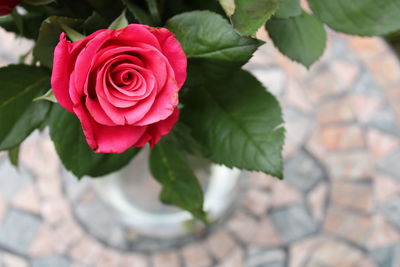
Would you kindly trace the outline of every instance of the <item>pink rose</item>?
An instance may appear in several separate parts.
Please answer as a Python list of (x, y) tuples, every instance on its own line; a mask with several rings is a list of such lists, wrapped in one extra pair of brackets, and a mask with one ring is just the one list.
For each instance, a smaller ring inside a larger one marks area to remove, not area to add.
[(55, 49), (53, 71), (51, 83), (55, 96), (60, 104), (69, 111), (76, 114), (80, 121), (89, 146), (97, 153), (121, 153), (133, 146), (140, 147), (148, 143), (153, 147), (160, 139), (162, 135), (168, 134), (179, 118), (178, 103), (178, 93), (186, 78), (187, 59), (179, 43), (171, 32), (164, 28), (153, 28), (145, 25), (133, 24), (119, 30), (100, 30), (79, 41), (70, 43), (63, 32), (60, 37), (60, 41)]
[(22, 0), (0, 0), (0, 16), (7, 15), (11, 13), (14, 7), (18, 5), (21, 1)]

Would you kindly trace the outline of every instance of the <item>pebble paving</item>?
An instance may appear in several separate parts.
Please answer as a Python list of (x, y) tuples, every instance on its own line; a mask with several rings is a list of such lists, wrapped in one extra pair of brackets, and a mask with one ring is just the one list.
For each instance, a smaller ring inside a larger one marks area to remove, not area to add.
[[(280, 181), (259, 173), (253, 173), (241, 181), (241, 196), (228, 217), (202, 234), (193, 235), (177, 242), (161, 243), (121, 227), (114, 218), (112, 208), (102, 202), (86, 179), (78, 183), (70, 179), (66, 181), (52, 144), (46, 134), (34, 134), (21, 148), (21, 165), (18, 171), (12, 168), (4, 154), (0, 154), (0, 267), (122, 266), (149, 267), (199, 266), (251, 267), (347, 267), (391, 267), (400, 266), (400, 138), (400, 66), (392, 51), (381, 39), (352, 37), (330, 32), (327, 50), (321, 60), (308, 70), (280, 55), (268, 41), (245, 67), (257, 76), (273, 94), (279, 97), (284, 111), (287, 135), (284, 153), (285, 159), (285, 181)], [(17, 61), (16, 50), (27, 51), (31, 43), (16, 39), (0, 30), (0, 66)]]

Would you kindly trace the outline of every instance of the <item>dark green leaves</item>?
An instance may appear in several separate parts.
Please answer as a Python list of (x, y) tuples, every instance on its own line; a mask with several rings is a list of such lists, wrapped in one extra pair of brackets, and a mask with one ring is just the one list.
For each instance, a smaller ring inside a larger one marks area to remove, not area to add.
[(166, 27), (172, 31), (180, 42), (186, 54), (190, 58), (198, 58), (214, 60), (245, 63), (249, 60), (253, 53), (262, 42), (254, 39), (240, 36), (226, 20), (218, 14), (206, 11), (194, 11), (175, 16), (167, 22)]
[(379, 35), (383, 35), (400, 29), (400, 21), (399, 17), (400, 11), (400, 0), (309, 0), (309, 4), (314, 14), (320, 18), (325, 23), (336, 30), (350, 34), (366, 36)]
[(160, 198), (163, 203), (174, 205), (182, 208), (192, 213), (194, 217), (205, 222), (207, 221), (205, 212), (203, 210), (203, 193), (199, 183), (194, 173), (189, 165), (184, 153), (178, 147), (173, 137), (167, 136), (162, 139), (151, 151), (150, 160), (150, 168), (153, 175), (162, 185), (163, 187)]
[(124, 166), (136, 155), (139, 150), (138, 148), (133, 148), (122, 154), (98, 154), (92, 151), (90, 147), (87, 144), (79, 121), (74, 114), (68, 112), (57, 105), (51, 112), (50, 131), (50, 135), (55, 145), (56, 150), (61, 160), (66, 168), (79, 178), (88, 175), (94, 177), (102, 176), (117, 170)]
[(298, 16), (291, 17), (284, 19), (274, 18), (267, 22), (267, 29), (271, 38), (273, 41), (275, 46), (284, 54), (290, 58), (308, 67), (320, 57), (325, 49), (326, 39), (326, 33), (322, 25), (315, 17), (304, 12)]
[(235, 0), (235, 11), (231, 19), (234, 26), (239, 32), (245, 35), (251, 35), (255, 34), (260, 27), (271, 17), (278, 7), (281, 0)]
[(13, 65), (6, 67), (0, 68), (0, 146), (0, 150), (8, 150), (18, 145), (35, 129), (43, 122), (49, 110), (50, 104), (43, 101), (33, 102), (33, 99), (45, 93), (50, 88), (49, 73), (44, 69), (31, 66), (21, 65)]
[(65, 31), (61, 25), (66, 25), (72, 28), (76, 26), (81, 24), (82, 21), (78, 19), (59, 17), (48, 17), (42, 24), (40, 30), (39, 36), (35, 46), (33, 52), (35, 59), (39, 60), (41, 64), (52, 69), (54, 50), (59, 41), (60, 34)]
[(223, 79), (212, 81), (196, 88), (192, 88), (184, 100), (185, 104), (181, 118), (192, 130), (193, 137), (211, 152), (211, 158), (214, 162), (228, 166), (251, 170), (262, 171), (282, 179), (282, 164), (281, 151), (284, 140), (284, 133), (281, 109), (276, 99), (270, 94), (265, 89), (253, 76), (242, 70), (231, 74), (230, 79)]
[(275, 18), (287, 18), (295, 16), (301, 15), (303, 11), (300, 5), (300, 0), (282, 0), (282, 1), (274, 15)]

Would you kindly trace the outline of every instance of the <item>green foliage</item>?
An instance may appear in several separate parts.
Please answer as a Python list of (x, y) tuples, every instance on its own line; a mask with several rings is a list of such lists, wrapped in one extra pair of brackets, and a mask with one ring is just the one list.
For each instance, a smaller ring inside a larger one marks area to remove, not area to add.
[(299, 0), (282, 0), (282, 2), (279, 6), (275, 14), (274, 15), (275, 18), (287, 18), (301, 15), (303, 11), (302, 11)]
[(147, 14), (145, 10), (144, 10), (139, 6), (132, 0), (123, 0), (123, 2), (129, 11), (133, 16), (136, 21), (142, 24), (150, 25), (154, 25), (154, 23), (152, 20), (152, 19), (149, 14)]
[(19, 165), (19, 157), (20, 147), (19, 145), (15, 147), (10, 149), (8, 152), (8, 156), (11, 164), (16, 167), (20, 166)]
[[(18, 20), (14, 20), (14, 18), (12, 15), (4, 16), (0, 16), (0, 26), (7, 31), (15, 33), (29, 39), (36, 39), (38, 35), (40, 26), (42, 22), (45, 18), (45, 15), (41, 13), (30, 13), (19, 16)], [(21, 31), (22, 28), (22, 33)]]
[(80, 178), (86, 175), (94, 177), (104, 176), (105, 175), (118, 170), (130, 162), (131, 159), (137, 154), (140, 149), (136, 148), (130, 148), (127, 152), (120, 154), (100, 154), (96, 153), (88, 146), (79, 121), (76, 116), (57, 105), (51, 112), (50, 125), (50, 135), (55, 145), (56, 150), (64, 166), (76, 176)]
[(59, 41), (60, 34), (65, 31), (63, 28), (63, 24), (73, 28), (81, 24), (83, 22), (77, 19), (60, 17), (49, 17), (43, 22), (40, 28), (40, 33), (34, 48), (33, 53), (35, 59), (39, 61), (42, 65), (47, 67), (52, 68), (53, 62), (54, 50)]
[(221, 16), (215, 13), (207, 11), (195, 11), (178, 15), (172, 18), (167, 22), (166, 27), (172, 31), (180, 42), (186, 54), (190, 58), (197, 58), (213, 60), (244, 63), (248, 61), (254, 52), (262, 42), (251, 38), (240, 36), (226, 20)]
[(182, 112), (181, 119), (191, 128), (193, 137), (211, 153), (211, 160), (219, 164), (223, 164), (229, 167), (236, 167), (242, 169), (261, 171), (282, 179), (282, 162), (281, 151), (284, 140), (284, 133), (281, 109), (276, 99), (251, 75), (242, 70), (230, 74), (230, 79), (210, 80), (206, 84), (191, 89), (183, 99), (185, 106)]
[(267, 22), (267, 30), (275, 46), (284, 54), (290, 58), (302, 64), (308, 68), (323, 54), (326, 42), (326, 33), (322, 24), (313, 16), (303, 12), (301, 15), (282, 19), (278, 18), (274, 18)]
[(400, 11), (400, 0), (309, 0), (309, 4), (314, 14), (320, 18), (325, 23), (335, 30), (350, 34), (365, 36), (384, 35), (400, 29), (400, 21), (399, 17)]
[(124, 28), (127, 26), (128, 26), (128, 21), (125, 14), (125, 11), (123, 11), (121, 15), (116, 18), (111, 24), (109, 27), (109, 29), (113, 29), (116, 30)]
[(183, 152), (179, 147), (173, 137), (167, 136), (162, 139), (152, 150), (150, 156), (150, 170), (157, 181), (159, 181), (163, 188), (160, 195), (160, 199), (163, 203), (178, 206), (192, 213), (194, 217), (205, 222), (207, 222), (206, 214), (203, 209), (203, 193), (200, 185)]
[(32, 100), (46, 92), (49, 88), (49, 73), (44, 69), (31, 66), (21, 65), (11, 65), (11, 66), (0, 68), (0, 120), (1, 124), (0, 131), (0, 150), (8, 150), (18, 145), (34, 130), (44, 121), (49, 109), (49, 104), (42, 101), (38, 102), (33, 102)]
[(233, 24), (235, 28), (241, 33), (245, 35), (251, 35), (255, 34), (260, 27), (273, 15), (281, 1), (282, 0), (235, 0), (235, 11), (231, 18)]

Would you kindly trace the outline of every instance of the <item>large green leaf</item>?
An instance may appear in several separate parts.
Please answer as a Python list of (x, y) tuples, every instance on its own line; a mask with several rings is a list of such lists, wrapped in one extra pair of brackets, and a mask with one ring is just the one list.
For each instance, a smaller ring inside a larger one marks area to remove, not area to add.
[(88, 146), (79, 121), (75, 115), (63, 109), (58, 105), (53, 108), (51, 113), (50, 126), (50, 135), (55, 145), (56, 150), (64, 166), (76, 176), (80, 178), (86, 175), (94, 177), (102, 176), (115, 171), (121, 168), (130, 162), (131, 159), (136, 155), (139, 150), (138, 148), (132, 148), (126, 152), (121, 154), (97, 154)]
[(335, 30), (350, 34), (365, 36), (383, 35), (400, 29), (400, 21), (399, 17), (400, 11), (400, 0), (309, 0), (309, 4), (314, 14), (320, 18), (323, 22), (327, 24)]
[(11, 65), (11, 66), (0, 68), (0, 150), (8, 150), (18, 145), (35, 129), (43, 122), (49, 110), (50, 104), (43, 101), (33, 103), (33, 99), (45, 93), (50, 88), (49, 74), (45, 69), (32, 66), (20, 65)]
[(301, 15), (284, 19), (274, 18), (267, 22), (267, 30), (275, 46), (284, 54), (290, 58), (308, 67), (318, 59), (323, 54), (326, 43), (326, 33), (322, 24), (313, 16), (303, 12)]
[(39, 60), (41, 64), (52, 69), (54, 50), (59, 41), (60, 34), (65, 31), (62, 28), (61, 24), (63, 24), (73, 28), (81, 24), (82, 22), (81, 20), (77, 19), (61, 17), (57, 17), (53, 16), (46, 19), (42, 24), (40, 30), (39, 36), (34, 48), (33, 53), (35, 59)]
[(12, 15), (4, 16), (0, 16), (0, 27), (4, 28), (6, 31), (13, 32), (29, 39), (36, 39), (38, 35), (39, 29), (42, 22), (45, 18), (43, 14), (39, 13), (31, 12), (24, 15), (20, 15), (19, 20), (22, 25), (23, 32), (20, 31), (21, 25), (17, 27), (17, 24)]
[(245, 35), (251, 35), (255, 34), (260, 27), (272, 16), (278, 7), (281, 0), (235, 0), (235, 11), (231, 19), (234, 26), (239, 32)]
[(191, 88), (184, 99), (185, 106), (182, 112), (181, 118), (192, 130), (192, 134), (196, 140), (211, 152), (211, 158), (214, 162), (231, 167), (250, 170), (260, 171), (282, 178), (282, 164), (281, 151), (284, 140), (284, 133), (281, 109), (275, 97), (268, 93), (256, 78), (242, 70), (230, 74), (230, 79), (212, 80), (202, 86)]
[(198, 58), (223, 61), (244, 63), (248, 61), (254, 52), (262, 42), (251, 38), (240, 36), (227, 21), (221, 16), (215, 13), (207, 11), (195, 11), (178, 15), (169, 20), (166, 25), (175, 35), (180, 42), (186, 54), (190, 58)]
[(282, 2), (279, 6), (275, 14), (274, 13), (274, 17), (279, 18), (287, 18), (295, 16), (301, 15), (303, 11), (300, 5), (300, 0), (282, 0)]
[(203, 193), (200, 185), (184, 154), (180, 149), (173, 137), (169, 136), (165, 136), (151, 151), (150, 158), (150, 169), (154, 177), (160, 182), (163, 187), (160, 196), (161, 201), (164, 203), (180, 207), (192, 213), (194, 217), (206, 222), (206, 215), (203, 209)]

